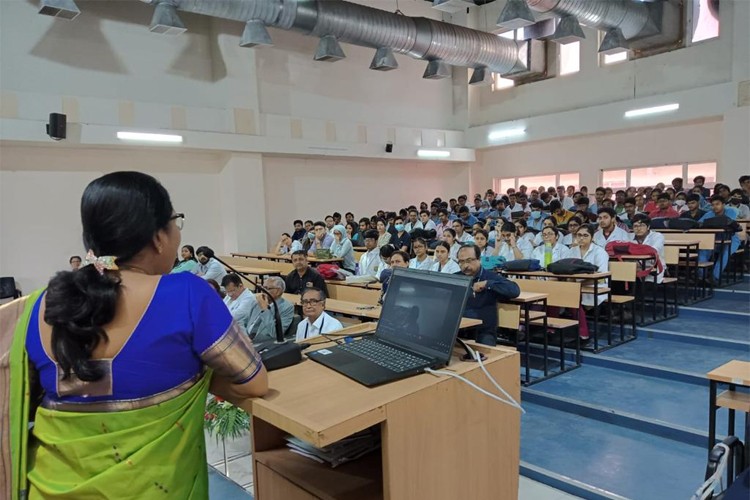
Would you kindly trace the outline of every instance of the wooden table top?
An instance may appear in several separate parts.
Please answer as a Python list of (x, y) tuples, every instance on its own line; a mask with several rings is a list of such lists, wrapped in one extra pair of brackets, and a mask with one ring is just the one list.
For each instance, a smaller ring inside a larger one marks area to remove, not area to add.
[(679, 240), (669, 240), (665, 239), (664, 244), (666, 246), (690, 246), (699, 245), (701, 241), (695, 240), (687, 240), (683, 241)]
[(281, 274), (281, 271), (274, 269), (263, 268), (240, 266), (233, 266), (239, 273), (243, 274), (247, 274), (263, 276), (277, 276)]
[(515, 276), (545, 277), (549, 278), (568, 279), (601, 279), (611, 277), (611, 272), (601, 273), (592, 273), (580, 274), (564, 275), (556, 274), (546, 271), (501, 271), (503, 274)]
[(509, 302), (514, 303), (523, 303), (536, 302), (547, 298), (549, 294), (543, 293), (527, 292), (521, 291), (519, 296), (515, 298), (509, 300)]
[(746, 386), (750, 386), (750, 361), (733, 360), (723, 365), (718, 367), (707, 373), (707, 377), (711, 380), (728, 383)]
[[(289, 262), (291, 261), (291, 255), (280, 255), (272, 253), (235, 253), (230, 254), (231, 256), (238, 257), (262, 259)], [(336, 263), (343, 262), (344, 259), (340, 258), (321, 259), (308, 255), (307, 258), (308, 262), (315, 263)]]

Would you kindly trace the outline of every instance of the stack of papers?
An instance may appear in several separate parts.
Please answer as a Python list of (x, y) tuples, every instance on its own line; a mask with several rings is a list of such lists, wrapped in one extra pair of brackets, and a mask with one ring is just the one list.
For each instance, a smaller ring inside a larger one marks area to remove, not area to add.
[(286, 437), (287, 446), (292, 452), (306, 457), (320, 463), (327, 463), (332, 467), (336, 467), (341, 464), (354, 460), (380, 448), (381, 444), (380, 432), (379, 428), (371, 428), (343, 439), (324, 448), (318, 448), (291, 435)]

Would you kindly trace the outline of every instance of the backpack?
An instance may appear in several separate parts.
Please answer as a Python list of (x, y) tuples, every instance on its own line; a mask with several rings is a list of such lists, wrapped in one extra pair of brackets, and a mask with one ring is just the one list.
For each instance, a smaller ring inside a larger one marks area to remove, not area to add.
[(508, 271), (515, 272), (538, 271), (542, 269), (539, 260), (533, 259), (521, 259), (519, 260), (507, 261), (502, 265), (501, 269)]
[(652, 219), (651, 225), (651, 229), (667, 229), (669, 224), (670, 218), (660, 217), (661, 218), (656, 218)]
[(699, 222), (690, 218), (673, 218), (668, 220), (667, 225), (668, 229), (673, 229), (686, 231), (692, 229), (699, 228)]
[(564, 275), (583, 274), (596, 273), (599, 268), (595, 265), (578, 258), (566, 258), (550, 264), (547, 268), (548, 271), (554, 274)]
[(739, 224), (734, 220), (729, 217), (725, 216), (717, 216), (704, 220), (701, 224), (701, 228), (706, 229), (724, 229), (730, 232), (736, 232), (741, 231)]
[(634, 242), (614, 241), (606, 244), (605, 249), (610, 258), (616, 258), (617, 260), (622, 261), (621, 255), (647, 255), (651, 257), (655, 264), (644, 269), (637, 267), (636, 276), (641, 279), (648, 276), (656, 269), (658, 273), (662, 273), (664, 269), (663, 263), (661, 261), (658, 252), (652, 247), (648, 245), (640, 244)]
[(334, 264), (319, 264), (316, 269), (319, 274), (325, 279), (337, 279), (338, 275), (339, 267)]

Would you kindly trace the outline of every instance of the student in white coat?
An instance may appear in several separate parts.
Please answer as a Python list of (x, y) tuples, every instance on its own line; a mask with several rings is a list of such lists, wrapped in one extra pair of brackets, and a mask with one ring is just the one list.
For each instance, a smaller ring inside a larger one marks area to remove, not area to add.
[(462, 271), (461, 270), (457, 263), (450, 258), (450, 245), (444, 241), (440, 241), (435, 250), (435, 262), (431, 270), (437, 272), (452, 274)]
[(298, 324), (296, 335), (296, 341), (300, 341), (342, 329), (343, 327), (339, 321), (325, 312), (325, 304), (326, 298), (325, 294), (322, 290), (315, 288), (306, 288), (302, 293), (301, 299), (302, 311), (305, 319)]
[(545, 270), (548, 265), (552, 263), (568, 257), (569, 249), (564, 245), (558, 241), (558, 233), (555, 227), (546, 227), (541, 231), (543, 244), (535, 248), (531, 255), (531, 259), (536, 259)]
[[(589, 225), (584, 225), (579, 228), (574, 236), (578, 243), (578, 245), (569, 249), (568, 254), (568, 258), (579, 258), (586, 262), (597, 266), (597, 272), (603, 273), (608, 272), (609, 266), (609, 257), (607, 253), (604, 249), (593, 243), (593, 233)], [(594, 298), (593, 294), (582, 294), (582, 304), (585, 306), (594, 306)], [(597, 301), (600, 305), (608, 297), (604, 294), (598, 296)]]
[(434, 259), (427, 254), (427, 243), (425, 239), (421, 238), (415, 238), (412, 243), (412, 247), (415, 254), (414, 258), (409, 260), (409, 269), (426, 270), (430, 270), (434, 264)]
[(630, 241), (632, 237), (625, 231), (617, 226), (617, 217), (614, 208), (604, 207), (598, 210), (598, 216), (597, 220), (599, 225), (599, 229), (594, 236), (594, 243), (605, 249), (607, 244), (614, 241)]
[(507, 261), (530, 259), (533, 249), (527, 238), (517, 238), (516, 233), (516, 226), (511, 222), (506, 222), (501, 225), (499, 238), (496, 243), (494, 255), (501, 256)]
[(225, 289), (226, 294), (224, 301), (234, 319), (243, 332), (248, 333), (248, 329), (255, 324), (261, 313), (260, 307), (254, 294), (244, 287), (241, 278), (236, 274), (232, 273), (225, 275), (221, 282), (221, 286)]
[[(632, 241), (636, 243), (646, 245), (655, 249), (659, 256), (662, 266), (662, 270), (656, 277), (656, 282), (661, 283), (663, 279), (664, 275), (665, 264), (664, 237), (661, 233), (650, 230), (651, 220), (646, 214), (636, 214), (633, 219), (633, 228)], [(646, 267), (655, 266), (657, 271), (659, 267), (655, 265), (654, 261), (646, 261)], [(646, 281), (653, 281), (653, 276), (648, 276)]]

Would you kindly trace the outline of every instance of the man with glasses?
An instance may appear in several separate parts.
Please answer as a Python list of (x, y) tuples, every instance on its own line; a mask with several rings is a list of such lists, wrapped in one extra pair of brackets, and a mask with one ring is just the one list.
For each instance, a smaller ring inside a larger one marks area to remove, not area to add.
[(461, 271), (456, 273), (472, 277), (471, 291), (463, 313), (464, 317), (480, 319), (483, 324), (476, 329), (476, 342), (484, 344), (494, 346), (497, 340), (496, 334), (498, 325), (497, 300), (511, 299), (519, 296), (520, 290), (517, 284), (496, 273), (482, 268), (480, 258), (480, 249), (475, 245), (463, 245), (458, 252), (458, 261)]
[(331, 332), (339, 330), (343, 328), (342, 324), (337, 320), (325, 312), (325, 304), (326, 296), (322, 290), (315, 288), (308, 288), (304, 290), (301, 299), (302, 310), (305, 318), (297, 327), (296, 337), (296, 341), (301, 341)]
[(300, 250), (292, 253), (291, 260), (294, 270), (286, 276), (285, 281), (286, 292), (294, 294), (300, 294), (307, 288), (317, 288), (323, 290), (326, 295), (328, 293), (325, 281), (321, 275), (314, 269), (309, 266), (306, 253)]
[[(255, 297), (260, 309), (260, 313), (258, 319), (250, 328), (250, 335), (256, 342), (261, 341), (276, 339), (276, 329), (275, 312), (270, 300), (266, 293), (256, 293)], [(286, 332), (292, 322), (294, 315), (294, 305), (282, 297), (286, 289), (284, 280), (276, 276), (272, 276), (265, 279), (264, 286), (274, 300), (279, 311), (282, 332)]]
[[(633, 228), (632, 241), (636, 243), (646, 245), (654, 248), (657, 252), (661, 261), (663, 268), (666, 268), (665, 259), (664, 243), (665, 239), (661, 233), (650, 230), (652, 219), (644, 214), (637, 214), (633, 220)], [(664, 275), (664, 269), (658, 274), (656, 279), (657, 283), (661, 283)], [(653, 261), (645, 263), (648, 266), (654, 265)], [(653, 281), (653, 278), (650, 276), (646, 278), (649, 281)]]

